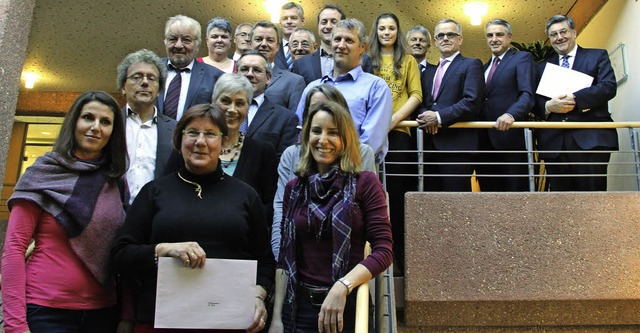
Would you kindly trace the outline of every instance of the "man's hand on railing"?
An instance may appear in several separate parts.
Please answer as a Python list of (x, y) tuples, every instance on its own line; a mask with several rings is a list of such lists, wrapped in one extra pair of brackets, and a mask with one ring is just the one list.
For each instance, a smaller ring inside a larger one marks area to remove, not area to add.
[(515, 120), (513, 116), (508, 113), (504, 113), (506, 114), (501, 115), (496, 121), (494, 125), (495, 128), (500, 131), (508, 131)]
[(562, 95), (556, 96), (545, 103), (545, 108), (548, 112), (553, 113), (567, 113), (571, 111), (575, 108), (576, 103), (573, 94), (564, 94)]
[(419, 128), (421, 128), (430, 134), (436, 134), (438, 131), (438, 123), (437, 112), (428, 110), (422, 113), (417, 117), (416, 121), (418, 122)]

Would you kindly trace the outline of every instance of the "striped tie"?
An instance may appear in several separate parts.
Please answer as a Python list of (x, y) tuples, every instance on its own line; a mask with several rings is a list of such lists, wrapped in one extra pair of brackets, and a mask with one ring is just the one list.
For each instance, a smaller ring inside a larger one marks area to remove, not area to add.
[(190, 70), (187, 68), (181, 69), (177, 68), (170, 64), (168, 69), (175, 71), (176, 73), (175, 77), (171, 81), (168, 88), (165, 96), (164, 105), (164, 113), (165, 115), (174, 119), (177, 119), (177, 112), (180, 96), (181, 87), (182, 83), (181, 72), (187, 72)]
[(288, 68), (291, 69), (292, 67), (293, 61), (292, 57), (290, 53), (289, 43), (287, 42), (285, 45), (284, 52)]

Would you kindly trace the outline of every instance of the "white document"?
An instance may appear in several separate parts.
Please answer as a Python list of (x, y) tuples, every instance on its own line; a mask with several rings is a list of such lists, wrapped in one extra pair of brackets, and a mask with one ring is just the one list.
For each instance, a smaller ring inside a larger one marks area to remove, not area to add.
[(551, 98), (564, 94), (570, 94), (587, 87), (591, 86), (594, 78), (586, 74), (550, 63), (546, 63), (545, 68), (537, 89), (536, 93)]
[(207, 259), (203, 269), (194, 269), (185, 267), (180, 259), (160, 256), (158, 264), (158, 274), (156, 298), (155, 323), (155, 328), (208, 329), (246, 329), (252, 323), (255, 307), (255, 297), (257, 266), (257, 261), (251, 260)]

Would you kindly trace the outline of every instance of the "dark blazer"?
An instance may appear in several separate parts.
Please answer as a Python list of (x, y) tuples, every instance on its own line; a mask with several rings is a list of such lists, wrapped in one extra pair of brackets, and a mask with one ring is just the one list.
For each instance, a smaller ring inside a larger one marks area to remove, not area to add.
[(280, 47), (277, 52), (275, 56), (274, 63), (274, 68), (278, 68), (282, 70), (289, 71), (289, 69), (287, 65), (286, 58), (284, 52), (284, 47), (281, 42)]
[(245, 134), (245, 137), (266, 142), (272, 145), (276, 151), (278, 159), (286, 148), (296, 142), (297, 136), (297, 130), (298, 118), (295, 113), (279, 105), (272, 103), (266, 95), (264, 101), (259, 107), (256, 114), (252, 120), (250, 125)]
[(273, 202), (277, 186), (277, 162), (275, 150), (271, 144), (249, 138), (245, 138), (239, 160), (235, 170), (233, 176), (243, 181), (255, 189), (261, 197), (265, 212), (270, 222), (273, 218)]
[[(303, 77), (306, 85), (315, 80), (322, 78), (323, 75), (321, 65), (320, 53), (321, 49), (319, 48), (318, 50), (295, 61), (292, 66), (291, 72), (295, 73)], [(363, 53), (361, 61), (363, 71), (373, 74), (371, 58), (367, 55)]]
[[(185, 111), (191, 106), (204, 103), (211, 103), (213, 88), (217, 80), (224, 72), (212, 66), (194, 60), (194, 64), (192, 70), (184, 109)], [(163, 103), (164, 105), (164, 91), (165, 87), (161, 87), (159, 98), (156, 101), (156, 105), (158, 109), (158, 113), (164, 114)], [(162, 57), (163, 63), (167, 64), (167, 59)]]
[[(592, 85), (574, 93), (576, 104), (575, 108), (566, 114), (550, 113), (547, 118), (548, 121), (593, 122), (602, 122), (613, 121), (608, 111), (608, 101), (615, 97), (617, 90), (615, 75), (606, 50), (600, 49), (587, 49), (578, 46), (572, 69), (594, 77)], [(605, 148), (609, 150), (618, 149), (618, 138), (616, 129), (583, 129), (563, 130), (546, 129), (538, 131), (538, 144), (541, 150), (561, 150), (562, 144), (562, 136), (569, 130), (576, 143), (583, 149)], [(559, 56), (555, 54), (538, 65), (537, 77), (538, 83), (547, 62), (559, 65)], [(544, 117), (545, 112), (545, 104), (550, 98), (537, 95), (537, 116)], [(559, 153), (541, 154), (543, 158), (553, 158)]]
[(302, 93), (306, 86), (302, 77), (289, 71), (278, 68), (272, 68), (272, 75), (270, 84), (266, 87), (265, 94), (272, 103), (280, 105), (294, 112), (295, 112), (298, 106)]
[[(157, 119), (157, 138), (156, 159), (156, 163), (154, 171), (154, 179), (173, 172), (179, 169), (184, 163), (182, 158), (178, 152), (173, 147), (172, 140), (177, 121), (158, 112)], [(126, 105), (121, 109), (126, 123), (128, 119)]]
[(466, 58), (459, 53), (452, 61), (443, 77), (440, 88), (440, 92), (434, 101), (431, 92), (437, 68), (435, 65), (428, 65), (421, 78), (423, 94), (423, 101), (419, 109), (419, 113), (429, 110), (438, 111), (442, 122), (442, 128), (434, 135), (426, 135), (431, 138), (436, 149), (441, 150), (478, 150), (478, 129), (447, 129), (446, 127), (460, 121), (470, 121), (477, 120), (479, 113), (482, 108), (482, 101), (484, 94), (484, 79), (481, 60), (473, 58)]
[[(495, 71), (491, 81), (485, 86), (484, 104), (480, 119), (487, 121), (494, 121), (505, 113), (509, 113), (517, 121), (527, 120), (529, 112), (533, 109), (535, 102), (535, 62), (531, 53), (509, 49), (503, 57)], [(499, 131), (495, 129), (488, 129), (488, 137), (494, 149), (525, 149), (524, 129), (511, 129), (507, 131)], [(484, 66), (483, 74), (490, 67), (491, 59)]]

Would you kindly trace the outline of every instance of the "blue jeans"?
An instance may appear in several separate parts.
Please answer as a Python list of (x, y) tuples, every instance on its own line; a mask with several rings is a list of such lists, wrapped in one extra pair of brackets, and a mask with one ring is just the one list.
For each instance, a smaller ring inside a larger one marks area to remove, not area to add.
[(55, 308), (31, 304), (27, 304), (27, 322), (32, 333), (100, 333), (115, 333), (119, 318), (116, 306), (101, 309), (91, 310), (75, 310)]

